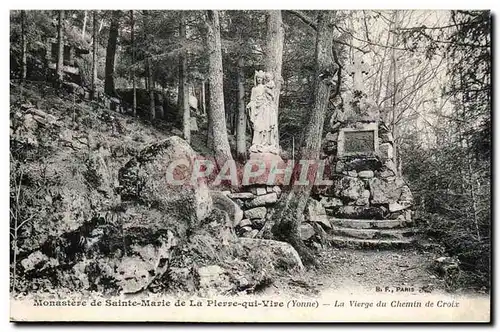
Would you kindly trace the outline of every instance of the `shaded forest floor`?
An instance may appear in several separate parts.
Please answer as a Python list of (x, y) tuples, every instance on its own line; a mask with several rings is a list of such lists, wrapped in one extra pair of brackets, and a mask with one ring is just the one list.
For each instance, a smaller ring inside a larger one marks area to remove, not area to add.
[(319, 268), (309, 269), (302, 274), (288, 280), (279, 280), (273, 288), (267, 291), (278, 294), (283, 293), (293, 293), (307, 295), (318, 294), (326, 290), (331, 291), (375, 292), (377, 287), (394, 289), (399, 288), (413, 288), (415, 293), (420, 291), (427, 292), (442, 292), (447, 290), (445, 281), (433, 274), (429, 266), (436, 254), (411, 250), (387, 250), (383, 251), (373, 250), (361, 250), (341, 248), (326, 248), (318, 253)]

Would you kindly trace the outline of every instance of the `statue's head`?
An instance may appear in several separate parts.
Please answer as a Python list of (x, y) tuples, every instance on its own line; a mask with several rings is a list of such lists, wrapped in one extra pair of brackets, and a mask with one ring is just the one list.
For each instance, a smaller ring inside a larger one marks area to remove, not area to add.
[(273, 80), (273, 77), (272, 73), (267, 72), (264, 74), (265, 80), (265, 82), (269, 82)]
[(265, 77), (265, 72), (261, 70), (257, 71), (255, 71), (255, 85), (262, 84)]

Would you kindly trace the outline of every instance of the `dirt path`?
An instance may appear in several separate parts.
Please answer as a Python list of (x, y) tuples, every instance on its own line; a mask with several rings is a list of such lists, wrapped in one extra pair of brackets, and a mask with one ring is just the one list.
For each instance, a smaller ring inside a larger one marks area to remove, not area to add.
[(397, 287), (409, 289), (413, 288), (414, 292), (418, 292), (423, 288), (425, 292), (445, 292), (445, 282), (433, 274), (428, 268), (436, 254), (412, 250), (386, 250), (382, 251), (327, 248), (319, 253), (320, 268), (308, 270), (291, 279), (282, 279), (278, 281), (271, 291), (277, 294), (289, 292), (306, 295), (318, 294), (325, 290), (331, 291), (339, 290), (343, 292), (351, 290), (372, 292), (376, 292), (376, 287), (393, 289)]

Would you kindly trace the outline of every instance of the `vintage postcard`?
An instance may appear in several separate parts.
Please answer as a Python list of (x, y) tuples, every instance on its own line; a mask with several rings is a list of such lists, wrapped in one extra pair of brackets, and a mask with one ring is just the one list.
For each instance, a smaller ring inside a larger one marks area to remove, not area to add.
[(47, 321), (195, 322), (490, 322), (491, 247), (491, 12), (483, 10), (119, 10), (10, 10), (10, 321), (17, 322)]

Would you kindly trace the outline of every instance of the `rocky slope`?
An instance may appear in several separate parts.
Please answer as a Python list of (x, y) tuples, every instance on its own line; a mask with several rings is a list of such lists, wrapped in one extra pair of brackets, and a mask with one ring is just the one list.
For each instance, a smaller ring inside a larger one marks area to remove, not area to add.
[[(201, 294), (212, 292), (223, 294), (249, 293), (267, 287), (279, 276), (299, 271), (303, 268), (297, 253), (288, 244), (268, 240), (238, 239), (233, 228), (241, 217), (237, 210), (229, 208), (220, 192), (212, 192), (202, 184), (190, 188), (170, 186), (163, 181), (169, 160), (182, 156), (191, 160), (197, 153), (184, 141), (175, 135), (176, 130), (163, 123), (154, 125), (105, 109), (99, 104), (79, 99), (76, 95), (55, 90), (43, 84), (32, 84), (22, 88), (11, 84), (10, 126), (11, 130), (11, 285), (16, 294), (75, 292), (97, 292), (105, 294), (184, 291)], [(201, 146), (195, 136), (192, 146)]]

